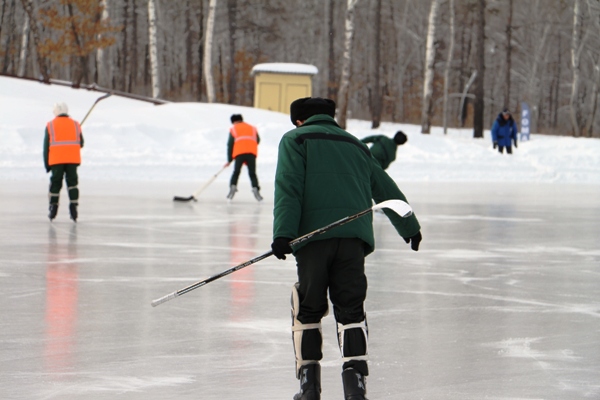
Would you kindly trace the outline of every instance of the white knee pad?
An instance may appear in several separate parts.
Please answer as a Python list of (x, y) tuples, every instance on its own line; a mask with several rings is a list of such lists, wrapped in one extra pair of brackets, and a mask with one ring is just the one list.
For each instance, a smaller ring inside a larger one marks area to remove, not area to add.
[[(303, 324), (297, 319), (299, 311), (299, 305), (298, 282), (292, 288), (291, 304), (292, 326), (292, 334), (296, 363), (296, 370), (297, 378), (300, 379), (300, 370), (302, 366), (319, 362), (321, 360), (304, 360), (302, 353), (302, 338), (305, 330), (318, 329), (319, 335), (322, 335), (322, 327), (321, 322), (308, 324)], [(324, 314), (327, 315), (328, 311)]]
[[(353, 360), (362, 360), (366, 361), (368, 358), (368, 329), (366, 315), (365, 318), (362, 322), (343, 325), (343, 324), (337, 322), (338, 339), (343, 363)], [(348, 340), (347, 335), (352, 329), (359, 333), (358, 337), (354, 336), (353, 340)], [(357, 348), (364, 348), (364, 354), (357, 354)], [(364, 339), (364, 345), (361, 343)], [(347, 354), (355, 354), (353, 355), (345, 355)]]

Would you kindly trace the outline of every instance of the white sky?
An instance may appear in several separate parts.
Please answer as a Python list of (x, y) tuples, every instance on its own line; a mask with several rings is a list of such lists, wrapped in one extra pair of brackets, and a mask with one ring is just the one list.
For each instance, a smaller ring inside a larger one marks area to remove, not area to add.
[[(231, 114), (242, 113), (245, 121), (257, 126), (261, 139), (259, 148), (258, 173), (261, 182), (273, 182), (278, 143), (281, 136), (293, 127), (287, 114), (239, 106), (199, 103), (173, 103), (157, 106), (144, 102), (112, 96), (98, 104), (82, 127), (85, 141), (79, 173), (82, 179), (150, 181), (154, 180), (201, 181), (214, 175), (226, 161), (226, 146)], [(440, 127), (433, 127), (430, 135), (420, 134), (420, 127), (415, 125), (383, 123), (379, 129), (372, 130), (370, 121), (349, 120), (348, 131), (360, 138), (374, 134), (392, 135), (398, 130), (403, 130), (409, 138), (406, 144), (398, 148), (397, 159), (387, 171), (397, 182), (542, 182), (600, 184), (600, 140), (532, 134), (529, 142), (520, 142), (513, 155), (503, 155), (492, 149), (489, 130), (485, 132), (485, 139), (472, 139), (472, 129), (450, 129), (446, 136)], [(9, 78), (0, 77), (0, 179), (47, 179), (43, 165), (42, 150), (45, 124), (53, 118), (52, 110), (54, 102), (67, 102), (71, 117), (81, 121), (94, 102), (102, 93)], [(229, 173), (218, 177), (227, 181)]]

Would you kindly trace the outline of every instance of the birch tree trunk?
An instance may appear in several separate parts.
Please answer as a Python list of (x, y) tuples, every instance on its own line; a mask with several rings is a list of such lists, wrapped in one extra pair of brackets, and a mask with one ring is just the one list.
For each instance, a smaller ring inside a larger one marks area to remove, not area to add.
[(587, 137), (593, 137), (593, 131), (595, 118), (597, 110), (598, 102), (599, 89), (600, 77), (600, 65), (598, 57), (590, 54), (591, 59), (592, 57), (593, 69), (593, 76), (591, 101), (590, 110), (590, 116), (585, 127), (585, 133)]
[(543, 85), (542, 80), (540, 77), (540, 64), (544, 65), (545, 59), (543, 55), (543, 51), (552, 25), (548, 24), (544, 27), (541, 38), (537, 42), (537, 46), (534, 51), (532, 59), (532, 64), (527, 81), (527, 96), (529, 99), (531, 112), (530, 113), (530, 130), (537, 131), (540, 108), (540, 92)]
[[(101, 86), (107, 86), (107, 82), (109, 82), (109, 78), (107, 76), (107, 71), (105, 59), (105, 51), (103, 47), (98, 47), (96, 54), (96, 65), (97, 75), (96, 79), (97, 83)], [(106, 22), (109, 16), (108, 5), (107, 0), (102, 0), (101, 3), (103, 10), (101, 16), (101, 21)], [(99, 38), (100, 39), (102, 35), (100, 33)]]
[(215, 102), (215, 92), (214, 81), (212, 71), (212, 50), (214, 27), (215, 13), (217, 5), (217, 0), (210, 0), (205, 35), (203, 62), (203, 69), (205, 80), (207, 96), (207, 102), (211, 103)]
[(329, 54), (328, 65), (328, 75), (327, 92), (329, 98), (335, 100), (337, 92), (336, 87), (336, 74), (335, 43), (335, 37), (334, 14), (334, 0), (329, 0), (327, 4), (328, 12), (328, 50)]
[(49, 69), (47, 64), (47, 60), (40, 54), (39, 50), (41, 42), (39, 31), (37, 26), (37, 22), (34, 17), (33, 10), (33, 6), (30, 0), (20, 0), (25, 10), (30, 21), (30, 28), (33, 35), (34, 46), (36, 49), (36, 57), (42, 80), (47, 83), (50, 79), (49, 74)]
[(375, 39), (373, 44), (374, 50), (374, 58), (375, 62), (374, 69), (374, 83), (371, 101), (372, 123), (371, 129), (375, 129), (379, 127), (381, 122), (382, 106), (382, 98), (380, 82), (381, 58), (381, 0), (377, 0), (375, 7)]
[(435, 64), (435, 49), (434, 45), (436, 28), (436, 19), (439, 8), (440, 0), (432, 0), (429, 16), (426, 44), (425, 72), (424, 76), (422, 105), (421, 114), (421, 133), (426, 134), (430, 134), (432, 108), (433, 104), (432, 98), (433, 94), (434, 62)]
[(508, 19), (506, 27), (506, 68), (505, 75), (504, 98), (504, 106), (510, 108), (511, 77), (512, 62), (511, 58), (512, 54), (512, 26), (513, 4), (513, 0), (509, 0), (509, 11)]
[(204, 38), (204, 28), (203, 23), (204, 17), (203, 6), (204, 5), (200, 4), (197, 10), (196, 14), (196, 18), (199, 23), (199, 29), (198, 36), (196, 41), (197, 45), (198, 67), (194, 70), (198, 77), (197, 81), (197, 85), (195, 89), (197, 101), (202, 101), (203, 91), (203, 70)]
[(237, 81), (236, 72), (237, 70), (235, 61), (236, 45), (236, 28), (237, 24), (236, 20), (237, 8), (237, 0), (228, 0), (227, 6), (228, 14), (229, 42), (229, 83), (228, 87), (229, 91), (229, 104), (236, 104), (237, 90)]
[(582, 17), (581, 0), (575, 0), (573, 11), (573, 27), (571, 45), (571, 65), (573, 72), (572, 86), (570, 102), (570, 116), (575, 138), (576, 137), (580, 137), (581, 131), (579, 123), (581, 111), (581, 106), (579, 97), (580, 67), (580, 60), (581, 56), (580, 45), (580, 39), (582, 23)]
[(474, 92), (475, 97), (474, 106), (474, 116), (473, 125), (474, 127), (473, 138), (483, 138), (484, 122), (484, 95), (485, 73), (485, 16), (486, 0), (478, 0), (475, 21), (475, 34), (476, 38), (475, 61), (475, 66), (477, 70)]
[(23, 25), (21, 45), (19, 68), (17, 74), (19, 77), (23, 77), (25, 72), (27, 55), (28, 42), (29, 30), (29, 23), (30, 19), (26, 14)]
[[(590, 111), (591, 115), (585, 128), (585, 132), (589, 138), (594, 137), (594, 125), (596, 117), (598, 105), (598, 99), (600, 92), (600, 56), (597, 55), (595, 51), (588, 50), (589, 56), (592, 62), (593, 87), (592, 90), (591, 102), (592, 102)], [(587, 2), (588, 10), (592, 23), (596, 29), (596, 35), (593, 37), (597, 38), (600, 33), (600, 4), (597, 2), (592, 2), (589, 0)]]
[(160, 80), (158, 60), (158, 55), (156, 9), (155, 0), (148, 0), (149, 38), (149, 51), (151, 67), (152, 96), (157, 99), (160, 95)]
[(351, 63), (352, 47), (354, 32), (354, 11), (358, 0), (347, 0), (347, 5), (345, 21), (345, 32), (344, 49), (342, 61), (342, 72), (339, 90), (338, 93), (338, 111), (337, 122), (344, 130), (346, 126), (349, 91), (349, 84), (351, 69)]
[(394, 32), (397, 42), (397, 58), (394, 60), (397, 67), (396, 74), (396, 81), (400, 83), (397, 86), (397, 101), (392, 116), (395, 123), (398, 112), (400, 120), (406, 119), (406, 107), (404, 85), (406, 72), (413, 59), (413, 57), (418, 51), (417, 46), (412, 46), (407, 44), (409, 40), (409, 35), (406, 28), (409, 17), (409, 10), (413, 5), (411, 0), (407, 0), (403, 8), (399, 11), (400, 17), (396, 17), (396, 13), (392, 3), (392, 17)]
[(444, 86), (443, 109), (443, 130), (444, 134), (447, 134), (447, 126), (448, 104), (448, 98), (449, 84), (450, 72), (452, 64), (455, 40), (455, 17), (454, 0), (449, 0), (449, 8), (450, 40), (446, 64), (444, 74)]

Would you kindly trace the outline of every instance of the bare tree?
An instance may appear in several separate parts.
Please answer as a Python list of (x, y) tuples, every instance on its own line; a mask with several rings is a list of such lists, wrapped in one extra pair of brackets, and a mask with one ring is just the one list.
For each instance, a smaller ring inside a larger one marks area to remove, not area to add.
[[(421, 42), (421, 38), (415, 35), (408, 26), (408, 22), (410, 18), (410, 10), (414, 5), (411, 0), (407, 0), (402, 10), (398, 12), (399, 17), (394, 9), (395, 2), (390, 3), (391, 10), (390, 15), (394, 32), (394, 37), (396, 40), (396, 59), (391, 61), (396, 64), (395, 81), (398, 82), (395, 96), (397, 100), (393, 111), (398, 110), (400, 119), (404, 120), (406, 116), (405, 86), (407, 70), (411, 67), (413, 61), (417, 58)], [(417, 42), (411, 46), (411, 41)], [(395, 120), (396, 115), (394, 111), (393, 118)]]
[(157, 20), (155, 0), (148, 0), (148, 24), (149, 46), (151, 69), (152, 91), (152, 97), (157, 98), (160, 96), (160, 78), (158, 60), (158, 50), (157, 27)]
[(450, 72), (452, 65), (454, 49), (455, 39), (455, 17), (454, 0), (449, 0), (449, 23), (450, 33), (448, 53), (445, 67), (444, 76), (443, 113), (443, 130), (445, 135), (447, 132), (447, 125), (448, 103), (448, 96), (450, 76)]
[(439, 8), (440, 0), (432, 0), (430, 9), (426, 45), (425, 70), (423, 86), (423, 92), (421, 114), (421, 133), (428, 134), (430, 133), (431, 121), (431, 116), (433, 109), (433, 86), (435, 58), (435, 43), (436, 21)]
[(21, 49), (19, 60), (19, 67), (17, 75), (23, 77), (24, 76), (26, 64), (27, 56), (28, 41), (29, 31), (29, 19), (26, 14), (24, 21), (22, 32)]
[(484, 122), (484, 96), (485, 74), (485, 16), (486, 0), (477, 0), (475, 23), (476, 49), (475, 50), (475, 67), (477, 72), (474, 91), (475, 99), (474, 103), (473, 138), (483, 138)]
[(337, 119), (340, 126), (344, 129), (346, 126), (349, 90), (352, 55), (352, 48), (354, 33), (354, 11), (358, 0), (347, 0), (347, 5), (345, 21), (345, 30), (344, 51), (342, 61), (342, 72), (339, 90), (338, 93), (338, 112)]
[(327, 93), (329, 98), (335, 100), (337, 93), (336, 72), (335, 67), (336, 63), (335, 54), (335, 34), (334, 19), (334, 0), (329, 0), (327, 4), (328, 16), (328, 51), (329, 55), (328, 64), (328, 74)]
[(36, 51), (36, 58), (38, 63), (39, 71), (42, 77), (43, 81), (47, 82), (50, 78), (49, 74), (49, 70), (46, 58), (42, 55), (40, 51), (41, 43), (41, 39), (38, 28), (36, 19), (34, 15), (33, 6), (30, 0), (20, 0), (27, 14), (27, 16), (30, 21), (30, 26), (33, 37), (34, 44)]
[(204, 74), (206, 86), (207, 100), (209, 104), (215, 102), (215, 88), (212, 70), (212, 51), (215, 15), (217, 4), (217, 0), (210, 0), (206, 28), (205, 32), (204, 53), (203, 68), (204, 66)]
[[(96, 69), (97, 75), (96, 82), (101, 85), (107, 85), (110, 79), (108, 75), (107, 63), (104, 56), (105, 54), (105, 50), (103, 47), (99, 47), (96, 52)], [(101, 3), (103, 9), (101, 17), (101, 21), (107, 22), (109, 15), (108, 4), (107, 0), (102, 0)], [(99, 34), (99, 40), (101, 40), (101, 34)]]
[(229, 72), (228, 70), (229, 78), (229, 104), (236, 104), (237, 88), (235, 53), (236, 53), (236, 28), (237, 4), (237, 0), (228, 0), (227, 5), (229, 36)]
[(580, 124), (581, 116), (581, 103), (579, 91), (580, 81), (580, 74), (581, 54), (583, 49), (584, 41), (582, 38), (582, 13), (581, 0), (575, 0), (573, 10), (573, 27), (571, 43), (571, 65), (573, 73), (572, 78), (572, 87), (570, 103), (570, 115), (574, 136), (579, 137), (581, 134), (581, 128)]
[[(598, 104), (598, 98), (600, 90), (600, 55), (597, 50), (597, 43), (596, 43), (590, 47), (593, 49), (588, 49), (588, 55), (591, 61), (592, 73), (591, 82), (592, 80), (592, 90), (590, 110), (590, 117), (588, 118), (588, 122), (585, 128), (588, 137), (593, 137), (594, 125)], [(587, 0), (588, 9), (591, 19), (597, 34), (593, 37), (597, 38), (600, 33), (600, 2), (592, 0)]]
[(381, 0), (376, 0), (375, 5), (375, 39), (373, 44), (374, 54), (374, 78), (373, 89), (371, 95), (371, 104), (372, 124), (371, 128), (375, 129), (379, 127), (381, 122), (382, 104), (382, 98), (380, 78), (381, 64)]
[(506, 67), (505, 71), (504, 94), (504, 103), (505, 107), (510, 107), (511, 81), (511, 74), (512, 64), (511, 60), (512, 54), (512, 30), (513, 4), (513, 0), (508, 0), (508, 17), (506, 25)]

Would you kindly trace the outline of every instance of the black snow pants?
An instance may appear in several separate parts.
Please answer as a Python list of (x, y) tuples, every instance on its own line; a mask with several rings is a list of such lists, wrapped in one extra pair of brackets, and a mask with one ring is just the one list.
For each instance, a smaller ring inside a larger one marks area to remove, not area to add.
[(50, 204), (59, 204), (59, 199), (60, 191), (62, 187), (63, 176), (67, 186), (68, 195), (71, 203), (77, 204), (79, 199), (78, 178), (77, 169), (79, 164), (57, 164), (51, 166), (51, 173), (49, 191), (49, 200)]
[[(319, 323), (328, 310), (327, 290), (333, 306), (334, 315), (337, 323), (344, 325), (364, 322), (365, 318), (364, 304), (367, 290), (367, 280), (364, 268), (365, 261), (364, 248), (364, 242), (356, 238), (330, 238), (309, 243), (296, 252), (295, 257), (297, 262), (299, 306), (298, 320), (303, 324)], [(302, 353), (304, 359), (313, 360), (320, 360), (322, 356), (321, 350), (322, 338), (318, 329), (306, 330), (302, 339)], [(350, 330), (345, 332), (344, 356), (366, 355), (367, 349), (364, 335), (356, 330)], [(365, 375), (368, 375), (367, 360), (351, 360), (344, 363), (342, 369), (353, 368)]]
[(251, 183), (253, 188), (255, 187), (260, 189), (256, 173), (256, 156), (252, 154), (240, 154), (235, 158), (234, 165), (234, 170), (230, 181), (230, 185), (237, 185), (240, 173), (243, 165), (246, 164), (248, 168), (248, 172)]

